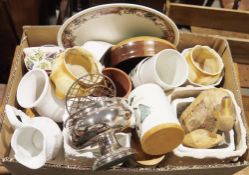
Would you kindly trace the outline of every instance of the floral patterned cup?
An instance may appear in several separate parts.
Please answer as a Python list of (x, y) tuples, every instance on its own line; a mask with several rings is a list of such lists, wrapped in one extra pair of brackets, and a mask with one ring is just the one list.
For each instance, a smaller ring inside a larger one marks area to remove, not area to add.
[(25, 55), (24, 60), (25, 65), (26, 67), (29, 71), (35, 68), (39, 68), (44, 70), (48, 72), (50, 72), (52, 71), (52, 67), (54, 63), (55, 59), (57, 55), (58, 54), (64, 50), (59, 47), (50, 45), (49, 46), (33, 47), (29, 47), (24, 49), (23, 51)]

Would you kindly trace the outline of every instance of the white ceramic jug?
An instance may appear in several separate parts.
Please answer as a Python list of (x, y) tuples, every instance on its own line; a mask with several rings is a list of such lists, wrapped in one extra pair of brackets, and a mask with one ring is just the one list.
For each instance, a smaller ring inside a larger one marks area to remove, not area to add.
[(21, 111), (9, 105), (5, 105), (5, 111), (10, 122), (15, 129), (14, 133), (11, 140), (11, 146), (15, 153), (15, 159), (21, 164), (29, 168), (33, 169), (37, 169), (41, 167), (49, 160), (53, 159), (58, 153), (62, 145), (62, 139), (63, 141), (62, 133), (60, 129), (56, 123), (52, 119), (45, 117), (37, 117), (31, 118)]
[(54, 90), (47, 74), (44, 70), (40, 69), (33, 69), (25, 74), (22, 78), (18, 86), (17, 91), (16, 97), (19, 105), (24, 108), (34, 108), (41, 116), (48, 117), (52, 119), (57, 122), (62, 122), (62, 116), (65, 112), (65, 105), (63, 100), (60, 100), (56, 98)]

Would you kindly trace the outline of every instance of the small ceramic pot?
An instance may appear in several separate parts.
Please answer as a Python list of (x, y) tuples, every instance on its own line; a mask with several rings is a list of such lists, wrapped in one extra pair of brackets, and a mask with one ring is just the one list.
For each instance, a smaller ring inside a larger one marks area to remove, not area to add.
[(103, 69), (102, 73), (108, 77), (113, 81), (116, 86), (117, 92), (117, 97), (128, 97), (128, 96), (132, 89), (132, 85), (131, 81), (129, 77), (126, 73), (119, 69), (115, 68), (112, 68), (111, 67)]
[(221, 57), (219, 55), (216, 51), (207, 46), (203, 46), (197, 45), (194, 47), (183, 51), (183, 55), (185, 58), (188, 64), (189, 70), (188, 80), (191, 84), (196, 85), (202, 86), (203, 85), (211, 85), (216, 83), (222, 77), (222, 73), (224, 68), (224, 64)]
[(111, 66), (114, 67), (121, 63), (131, 59), (142, 58), (153, 56), (162, 50), (167, 49), (176, 49), (176, 48), (173, 44), (166, 40), (161, 39), (156, 37), (146, 36), (142, 36), (140, 37), (136, 37), (125, 40), (112, 47), (110, 51), (111, 61)]
[(50, 78), (53, 82), (55, 85), (55, 92), (56, 96), (60, 99), (65, 99), (65, 97), (69, 89), (74, 82), (79, 78), (87, 74), (94, 74), (99, 73), (98, 67), (91, 53), (84, 49), (79, 47), (76, 47), (68, 49), (65, 52), (61, 53), (59, 57), (57, 57), (55, 65), (50, 76)]

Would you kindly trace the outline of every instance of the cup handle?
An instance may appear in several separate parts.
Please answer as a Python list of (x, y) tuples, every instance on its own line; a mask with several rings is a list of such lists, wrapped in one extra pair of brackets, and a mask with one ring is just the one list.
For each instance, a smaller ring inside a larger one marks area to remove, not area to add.
[(124, 147), (129, 147), (130, 149), (131, 145), (131, 134), (129, 133), (118, 132), (120, 133), (115, 133), (115, 136), (119, 144)]
[[(15, 127), (15, 129), (22, 127), (23, 123), (28, 123), (30, 121), (30, 117), (28, 116), (20, 110), (19, 110), (16, 108), (7, 104), (5, 107), (5, 112), (11, 125)], [(17, 118), (20, 117), (20, 120)]]

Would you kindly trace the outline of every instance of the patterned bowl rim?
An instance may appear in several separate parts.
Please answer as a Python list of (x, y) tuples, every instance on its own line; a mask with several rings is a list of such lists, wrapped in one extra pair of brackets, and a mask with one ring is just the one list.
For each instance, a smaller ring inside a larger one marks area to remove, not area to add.
[(89, 8), (77, 13), (66, 20), (60, 28), (57, 35), (57, 42), (59, 47), (64, 48), (64, 45), (62, 39), (63, 38), (62, 36), (65, 30), (71, 23), (71, 22), (80, 17), (92, 12), (110, 7), (113, 8), (113, 7), (126, 8), (133, 8), (149, 12), (160, 18), (164, 20), (172, 27), (174, 35), (174, 40), (173, 44), (176, 46), (178, 45), (179, 41), (179, 35), (180, 35), (177, 27), (175, 23), (166, 15), (158, 11), (148, 7), (140, 5), (125, 3), (111, 3), (113, 4), (108, 4), (100, 5)]

